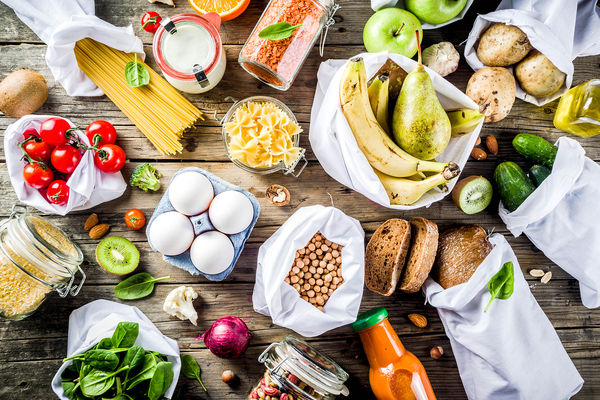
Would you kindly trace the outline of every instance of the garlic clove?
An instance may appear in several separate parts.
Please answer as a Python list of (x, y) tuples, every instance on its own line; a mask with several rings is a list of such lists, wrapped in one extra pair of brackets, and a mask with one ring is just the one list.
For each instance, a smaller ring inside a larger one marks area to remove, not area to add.
[(442, 77), (446, 76), (455, 71), (458, 67), (460, 56), (458, 52), (450, 42), (441, 42), (425, 49), (422, 53), (423, 64), (437, 73)]

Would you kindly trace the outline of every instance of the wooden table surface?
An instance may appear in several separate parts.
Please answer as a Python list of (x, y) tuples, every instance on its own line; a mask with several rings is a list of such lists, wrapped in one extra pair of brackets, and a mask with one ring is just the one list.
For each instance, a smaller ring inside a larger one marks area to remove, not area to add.
[[(372, 12), (368, 0), (337, 0), (342, 7), (335, 17), (337, 23), (330, 29), (323, 59), (315, 48), (289, 91), (280, 92), (264, 85), (246, 73), (237, 63), (238, 53), (268, 1), (254, 0), (240, 18), (222, 24), (221, 31), (228, 62), (226, 76), (216, 88), (204, 95), (187, 95), (209, 118), (183, 137), (184, 153), (164, 158), (108, 98), (70, 98), (59, 83), (55, 81), (43, 58), (47, 47), (8, 7), (0, 3), (0, 80), (19, 67), (42, 73), (50, 86), (49, 99), (37, 113), (66, 117), (82, 127), (97, 119), (106, 119), (118, 127), (119, 141), (129, 158), (123, 173), (127, 181), (133, 168), (142, 161), (152, 162), (163, 175), (161, 191), (152, 194), (130, 187), (121, 198), (101, 205), (89, 211), (72, 213), (65, 217), (49, 216), (50, 220), (63, 228), (82, 248), (85, 255), (84, 268), (88, 277), (79, 296), (63, 299), (54, 294), (33, 316), (19, 322), (0, 321), (0, 399), (53, 399), (50, 381), (66, 355), (68, 318), (73, 310), (98, 298), (122, 302), (113, 295), (113, 288), (122, 278), (105, 273), (95, 261), (94, 252), (98, 241), (91, 240), (82, 227), (91, 211), (97, 213), (101, 221), (111, 225), (111, 234), (124, 236), (135, 243), (142, 255), (138, 271), (146, 271), (155, 276), (172, 275), (171, 279), (156, 286), (154, 294), (145, 299), (125, 302), (142, 310), (164, 334), (178, 341), (182, 353), (192, 355), (200, 363), (208, 393), (204, 393), (198, 383), (181, 376), (180, 382), (184, 399), (241, 399), (258, 380), (264, 368), (256, 359), (269, 343), (282, 340), (289, 330), (273, 325), (271, 319), (254, 312), (251, 301), (259, 246), (300, 207), (331, 203), (330, 194), (336, 207), (360, 221), (369, 239), (374, 230), (388, 218), (423, 216), (437, 222), (441, 231), (455, 225), (477, 224), (505, 235), (515, 251), (535, 297), (549, 318), (585, 382), (578, 399), (600, 398), (600, 312), (586, 308), (581, 304), (578, 282), (551, 262), (524, 237), (513, 238), (497, 215), (497, 200), (481, 213), (469, 216), (459, 211), (448, 197), (426, 209), (403, 212), (386, 209), (338, 183), (326, 174), (311, 151), (308, 139), (309, 119), (319, 63), (330, 58), (346, 59), (365, 50), (362, 44), (362, 28)], [(254, 193), (261, 206), (261, 215), (232, 274), (224, 282), (213, 282), (189, 274), (164, 262), (160, 255), (150, 250), (144, 231), (134, 232), (125, 227), (122, 216), (130, 208), (140, 208), (149, 219), (174, 172), (189, 166), (201, 167)], [(222, 143), (220, 125), (211, 117), (216, 110), (222, 116), (232, 104), (224, 100), (227, 95), (240, 99), (254, 95), (266, 95), (278, 98), (293, 110), (305, 131), (300, 144), (307, 149), (309, 165), (298, 179), (278, 173), (262, 176), (246, 173), (229, 161)], [(435, 309), (425, 305), (422, 294), (407, 295), (398, 291), (389, 298), (364, 290), (361, 312), (376, 306), (387, 307), (392, 324), (407, 349), (413, 352), (424, 364), (438, 399), (466, 399), (448, 338)], [(509, 143), (518, 132), (536, 133), (553, 142), (564, 134), (553, 127), (552, 121), (558, 100), (539, 108), (517, 99), (509, 116), (500, 122), (483, 126), (482, 137), (493, 134), (498, 139), (500, 152), (482, 162), (469, 160), (463, 175), (479, 174), (491, 178), (496, 163), (503, 158), (520, 160)], [(349, 399), (363, 400), (374, 399), (368, 380), (368, 364), (359, 339), (349, 325), (308, 340), (339, 363), (351, 376), (347, 383), (351, 393)], [(234, 314), (246, 321), (254, 336), (248, 351), (238, 360), (222, 360), (211, 354), (197, 337), (217, 319)], [(112, 24), (137, 28), (143, 12), (154, 9), (164, 16), (193, 11), (186, 0), (176, 0), (176, 8), (140, 0), (97, 0), (96, 15)], [(201, 296), (194, 304), (199, 314), (198, 327), (170, 316), (161, 310), (166, 293), (181, 284), (192, 285)], [(457, 46), (466, 39), (477, 14), (493, 11), (499, 1), (475, 3), (463, 20), (440, 29), (424, 31), (424, 47), (445, 40)], [(6, 218), (17, 199), (9, 180), (3, 152), (0, 152), (0, 217)], [(575, 59), (574, 85), (600, 76), (600, 56)], [(288, 206), (278, 208), (267, 202), (264, 192), (272, 184), (282, 184), (290, 190), (292, 199)], [(458, 70), (446, 78), (462, 91), (473, 71), (462, 59)], [(600, 137), (583, 139), (577, 138), (592, 159), (600, 161)], [(238, 388), (230, 388), (219, 379), (224, 369), (232, 369), (242, 380)], [(532, 267), (552, 271), (554, 277), (545, 286), (527, 273)], [(430, 323), (421, 330), (408, 321), (407, 314), (416, 312), (425, 315)], [(150, 64), (158, 72), (152, 56), (152, 34), (140, 32)], [(429, 348), (443, 346), (444, 356), (437, 361), (429, 357)], [(0, 130), (4, 131), (16, 119), (0, 116)]]

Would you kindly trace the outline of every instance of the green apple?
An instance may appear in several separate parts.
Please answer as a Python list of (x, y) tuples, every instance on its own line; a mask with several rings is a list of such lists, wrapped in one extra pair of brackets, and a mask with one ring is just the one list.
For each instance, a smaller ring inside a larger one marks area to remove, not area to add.
[(363, 32), (363, 38), (364, 44), (368, 52), (374, 53), (384, 51), (403, 55), (411, 59), (417, 52), (417, 43), (415, 31), (419, 30), (419, 36), (422, 40), (423, 34), (421, 24), (417, 18), (411, 13), (405, 10), (397, 8), (388, 8), (377, 12), (369, 18), (365, 26)]
[(434, 25), (442, 24), (449, 21), (458, 15), (464, 8), (468, 0), (405, 0), (405, 8), (416, 15), (422, 22)]

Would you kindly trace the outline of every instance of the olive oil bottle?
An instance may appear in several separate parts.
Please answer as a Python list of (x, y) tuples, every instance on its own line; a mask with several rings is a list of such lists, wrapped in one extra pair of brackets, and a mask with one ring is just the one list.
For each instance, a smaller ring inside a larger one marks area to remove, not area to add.
[(582, 137), (590, 137), (600, 134), (600, 79), (594, 79), (570, 89), (560, 100), (554, 119), (554, 126), (558, 129)]

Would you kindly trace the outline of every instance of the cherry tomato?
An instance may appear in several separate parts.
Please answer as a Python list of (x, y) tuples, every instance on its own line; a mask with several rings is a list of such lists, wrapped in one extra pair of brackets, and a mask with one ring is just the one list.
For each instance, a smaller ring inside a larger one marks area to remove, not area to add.
[(124, 218), (126, 223), (127, 227), (133, 230), (137, 230), (141, 229), (144, 225), (146, 220), (145, 216), (141, 210), (137, 209), (131, 209), (126, 213)]
[(115, 173), (121, 170), (125, 164), (126, 157), (124, 152), (119, 146), (112, 144), (107, 144), (99, 147), (99, 151), (95, 153), (94, 159), (95, 165), (102, 171), (108, 173)]
[(28, 155), (33, 159), (37, 161), (46, 161), (50, 160), (53, 147), (49, 145), (40, 139), (38, 138), (36, 139), (30, 140), (23, 144), (23, 148)]
[(160, 25), (159, 23), (162, 19), (158, 13), (151, 11), (145, 13), (142, 17), (141, 21), (142, 29), (146, 31), (151, 33), (155, 33)]
[(117, 138), (117, 134), (116, 130), (113, 125), (106, 121), (100, 120), (91, 123), (86, 130), (86, 135), (91, 145), (95, 144), (94, 143), (94, 137), (97, 133), (99, 135), (103, 138), (96, 146), (101, 146), (107, 144), (114, 144)]
[(40, 137), (39, 134), (39, 132), (34, 128), (30, 128), (26, 130), (25, 131), (23, 134), (25, 139), (29, 138), (30, 137)]
[(42, 140), (52, 146), (58, 146), (66, 144), (69, 140), (67, 136), (67, 130), (71, 128), (70, 124), (65, 120), (61, 118), (52, 117), (42, 123), (40, 127), (40, 136)]
[(67, 184), (64, 180), (54, 180), (49, 186), (47, 190), (46, 197), (51, 203), (59, 205), (63, 205), (67, 203), (69, 198), (70, 189)]
[(72, 173), (76, 169), (79, 164), (82, 157), (78, 149), (70, 145), (66, 144), (58, 146), (52, 151), (51, 158), (51, 162), (55, 169), (60, 172), (67, 173)]
[(25, 167), (23, 174), (25, 182), (31, 187), (37, 189), (41, 189), (46, 187), (52, 182), (54, 178), (54, 174), (52, 170), (47, 166), (43, 166), (37, 163), (29, 164)]

